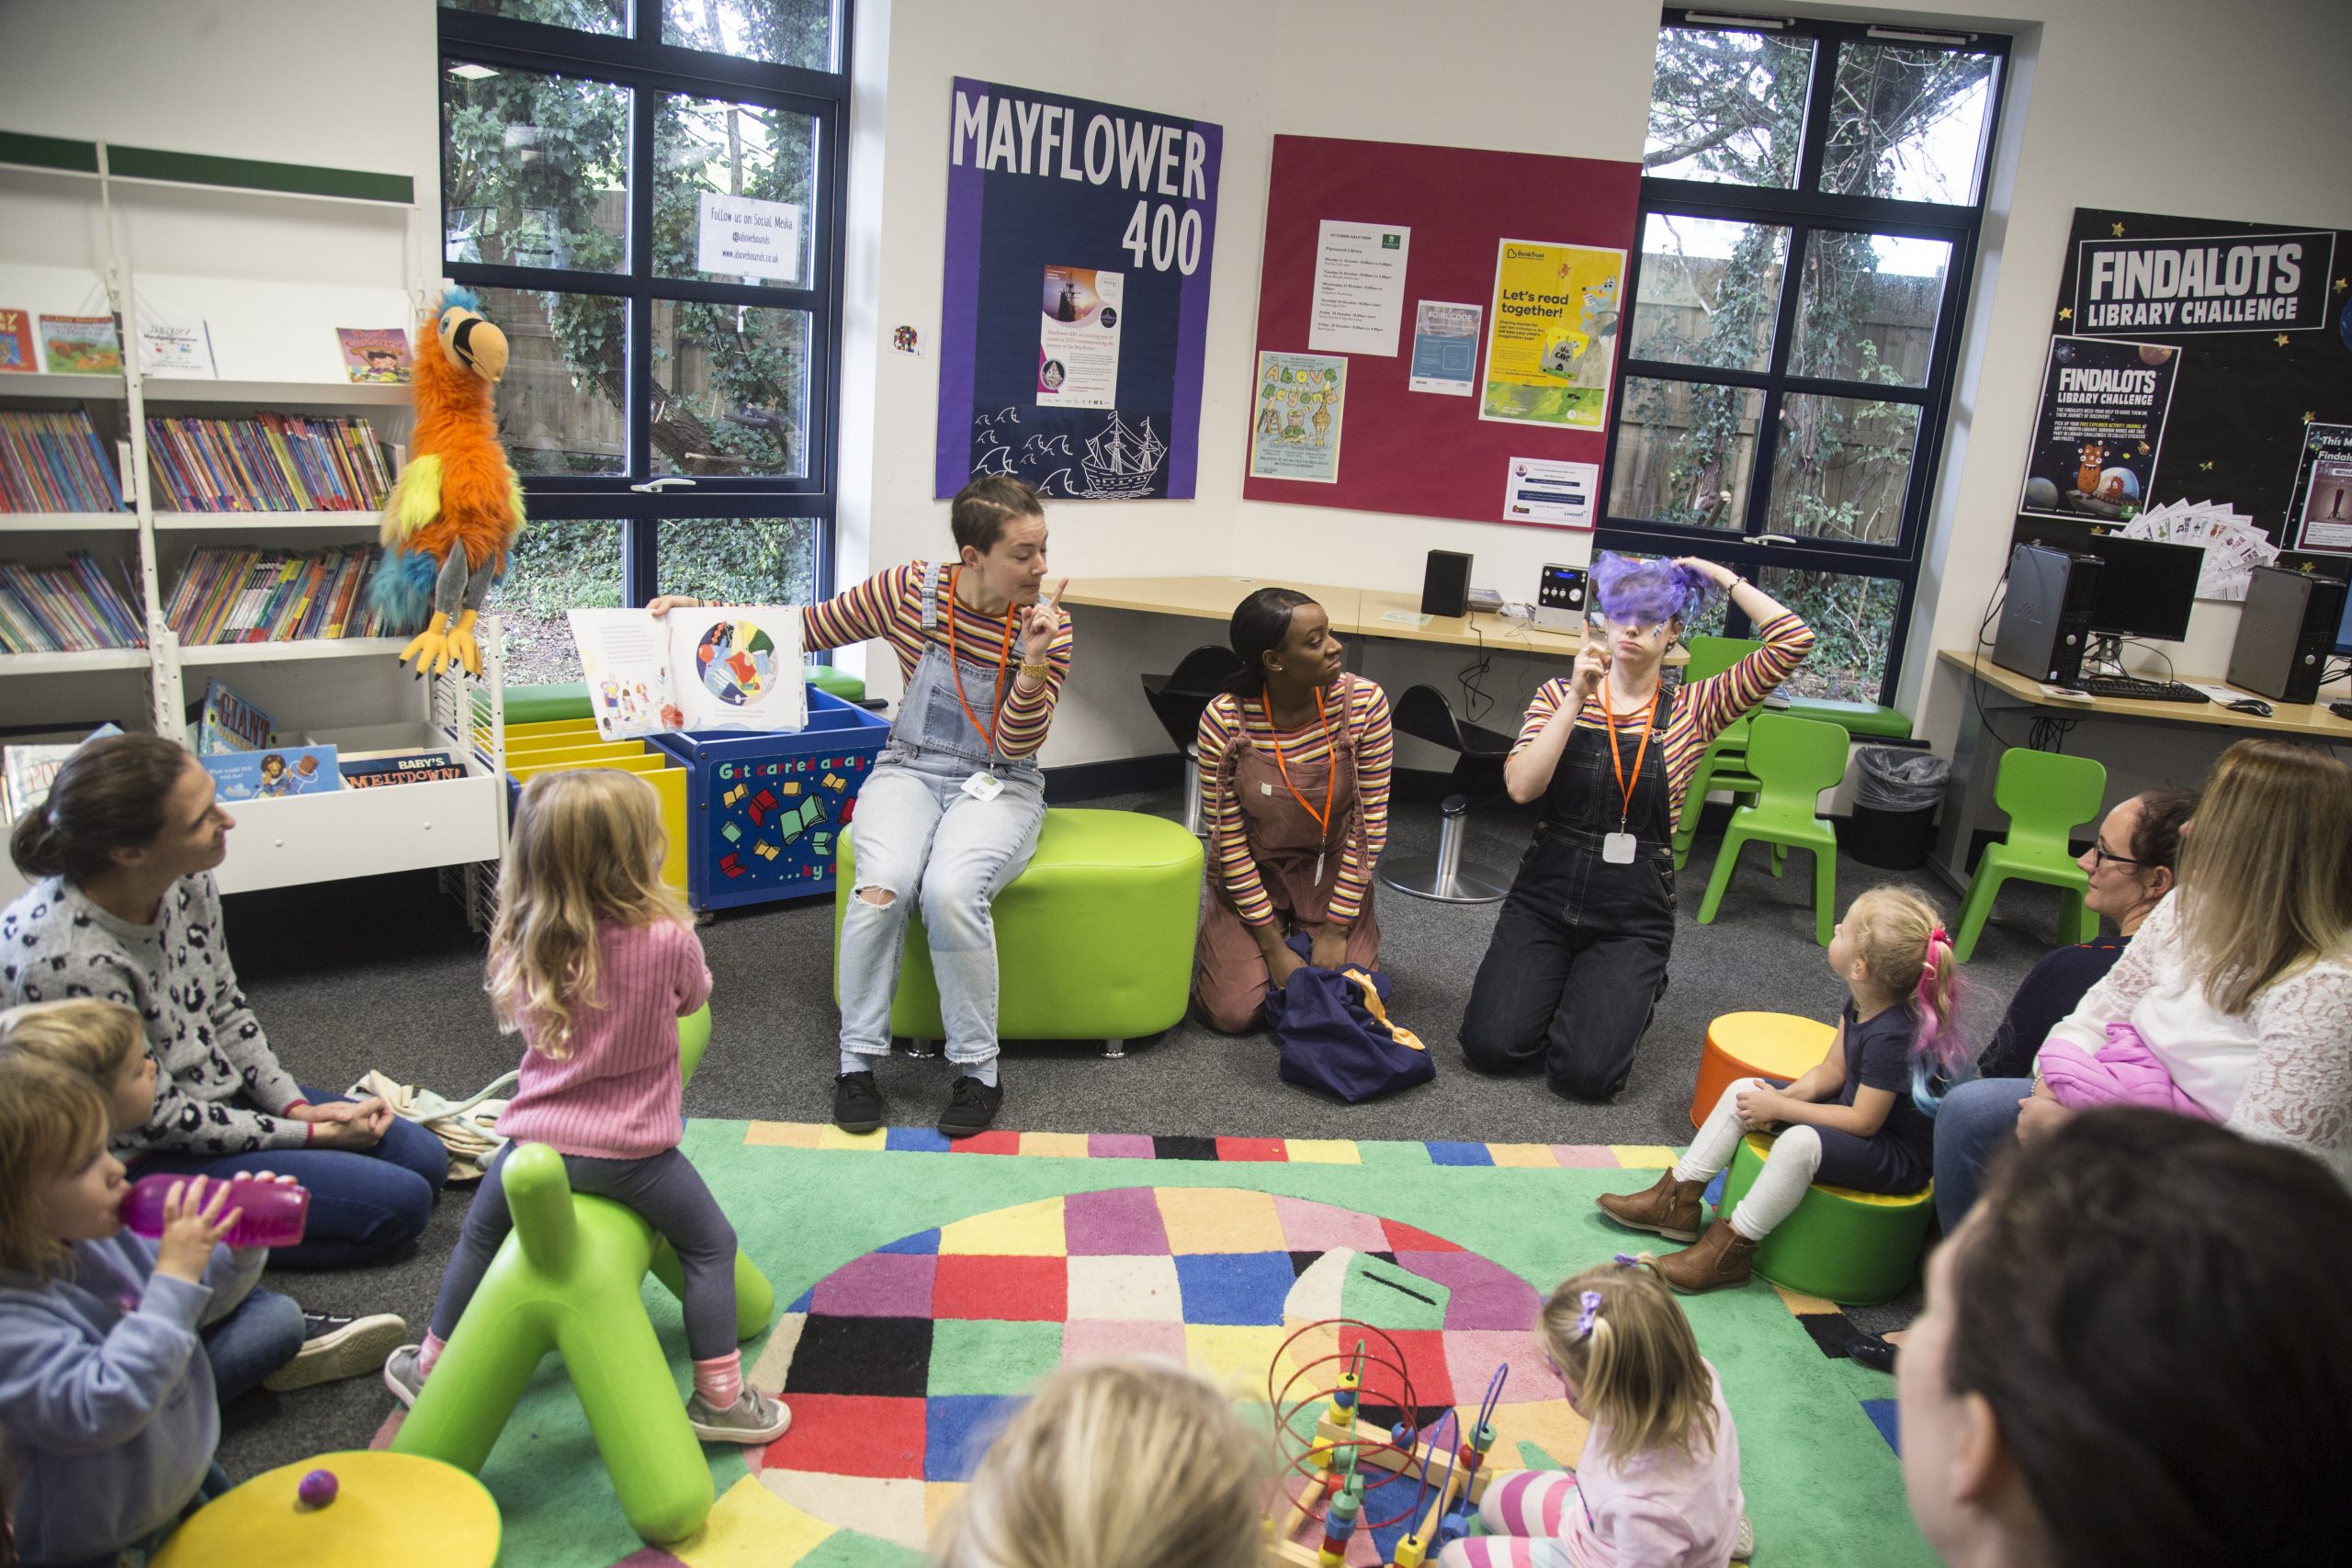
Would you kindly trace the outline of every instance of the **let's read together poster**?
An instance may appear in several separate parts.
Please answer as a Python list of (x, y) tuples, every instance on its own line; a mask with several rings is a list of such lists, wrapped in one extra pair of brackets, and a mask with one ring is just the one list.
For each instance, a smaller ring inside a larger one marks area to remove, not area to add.
[(571, 610), (569, 614), (600, 737), (611, 740), (679, 730), (796, 731), (807, 727), (807, 705), (800, 639), (801, 612), (797, 606), (737, 606), (673, 611), (659, 619), (641, 610)]

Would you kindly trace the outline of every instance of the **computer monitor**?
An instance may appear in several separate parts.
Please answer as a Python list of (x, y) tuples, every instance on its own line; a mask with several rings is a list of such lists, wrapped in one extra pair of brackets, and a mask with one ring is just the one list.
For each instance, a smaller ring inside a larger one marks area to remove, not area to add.
[(2095, 634), (2175, 642), (2186, 638), (2204, 556), (2204, 547), (2127, 538), (2096, 531), (2089, 525), (2034, 517), (2020, 517), (2014, 542), (2032, 542), (2098, 557), (2102, 563), (2098, 596), (2092, 611), (2089, 629)]
[(2335, 656), (2352, 658), (2352, 592), (2347, 592), (2343, 612), (2336, 630), (2332, 651)]

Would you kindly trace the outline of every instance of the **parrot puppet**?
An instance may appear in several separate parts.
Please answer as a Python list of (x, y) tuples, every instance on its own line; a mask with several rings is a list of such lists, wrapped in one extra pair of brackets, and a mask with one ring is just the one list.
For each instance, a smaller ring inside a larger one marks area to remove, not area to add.
[(415, 422), (409, 457), (382, 513), (380, 536), (387, 554), (370, 585), (371, 602), (391, 628), (425, 625), (398, 656), (402, 664), (436, 676), (460, 665), (469, 676), (481, 674), (481, 653), (472, 629), (525, 520), (523, 495), (498, 439), (492, 396), (509, 358), (504, 334), (476, 312), (480, 299), (469, 290), (452, 288), (443, 295), (437, 316), (422, 322), (413, 371)]

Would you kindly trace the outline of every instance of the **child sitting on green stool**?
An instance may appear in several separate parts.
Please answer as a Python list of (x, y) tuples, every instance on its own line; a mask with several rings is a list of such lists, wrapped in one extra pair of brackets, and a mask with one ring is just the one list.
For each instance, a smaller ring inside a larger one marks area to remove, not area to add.
[[(1600, 1196), (1598, 1205), (1616, 1224), (1698, 1245), (1657, 1258), (1658, 1275), (1679, 1292), (1699, 1292), (1747, 1282), (1758, 1243), (1793, 1213), (1815, 1180), (1875, 1193), (1915, 1193), (1928, 1184), (1932, 1171), (1934, 1077), (1958, 1075), (1968, 1061), (1958, 1026), (1959, 964), (1935, 909), (1899, 887), (1878, 887), (1857, 897), (1835, 931), (1827, 960), (1850, 990), (1837, 1033), (1824, 1060), (1791, 1084), (1750, 1077), (1728, 1085), (1683, 1157), (1644, 1193)], [(1782, 1126), (1760, 1176), (1736, 1209), (1700, 1234), (1703, 1190), (1714, 1176), (1728, 1167), (1745, 1133)]]

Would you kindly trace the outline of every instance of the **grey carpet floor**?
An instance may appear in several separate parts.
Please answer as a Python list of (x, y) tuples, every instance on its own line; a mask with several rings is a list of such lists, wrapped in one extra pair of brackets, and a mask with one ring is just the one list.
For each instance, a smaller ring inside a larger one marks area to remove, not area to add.
[[(1374, 1104), (1343, 1107), (1277, 1080), (1269, 1037), (1227, 1038), (1189, 1021), (1107, 1062), (1095, 1043), (1009, 1044), (1001, 1124), (1021, 1130), (1593, 1144), (1686, 1144), (1688, 1108), (1707, 1021), (1722, 1012), (1756, 1008), (1833, 1019), (1846, 997), (1813, 937), (1809, 857), (1792, 854), (1786, 876), (1770, 877), (1761, 848), (1744, 856), (1715, 924), (1694, 923), (1715, 846), (1703, 836), (1679, 886), (1680, 910), (1670, 981), (1624, 1092), (1607, 1106), (1567, 1103), (1533, 1080), (1483, 1077), (1461, 1066), (1457, 1025), (1499, 906), (1447, 906), (1382, 893), (1383, 960), (1395, 983), (1394, 1015), (1430, 1042), (1440, 1061), (1436, 1082)], [(241, 978), (277, 1054), (306, 1082), (348, 1084), (373, 1067), (446, 1094), (469, 1093), (514, 1066), (520, 1043), (498, 1033), (481, 987), (481, 946), (426, 873), (229, 898), (225, 922)], [(713, 1044), (684, 1098), (690, 1116), (826, 1122), (836, 1057), (829, 899), (721, 914), (701, 930), (715, 980)], [(220, 1459), (235, 1479), (332, 1449), (364, 1446), (393, 1406), (380, 1382), (364, 1379), (280, 1396), (257, 1392), (226, 1413)], [(317, 1311), (401, 1313), (421, 1333), (469, 1198), (453, 1189), (413, 1252), (385, 1266), (330, 1273), (274, 1271), (268, 1281)], [(1971, 1046), (1988, 1036), (2018, 978), (2054, 942), (2057, 895), (2012, 883), (1966, 970)], [(899, 1057), (879, 1074), (893, 1124), (928, 1125), (945, 1100), (946, 1065)], [(1527, 844), (1531, 818), (1474, 814), (1466, 856), (1508, 874)], [(1952, 917), (1957, 899), (1928, 873), (1885, 873), (1840, 857), (1838, 906), (1882, 881), (1915, 888)], [(1435, 809), (1401, 805), (1394, 814), (1391, 852), (1425, 854), (1435, 848)], [(1868, 1328), (1898, 1325), (1917, 1311), (1916, 1293), (1852, 1315)], [(1127, 796), (1087, 804), (1175, 814), (1173, 796)]]

